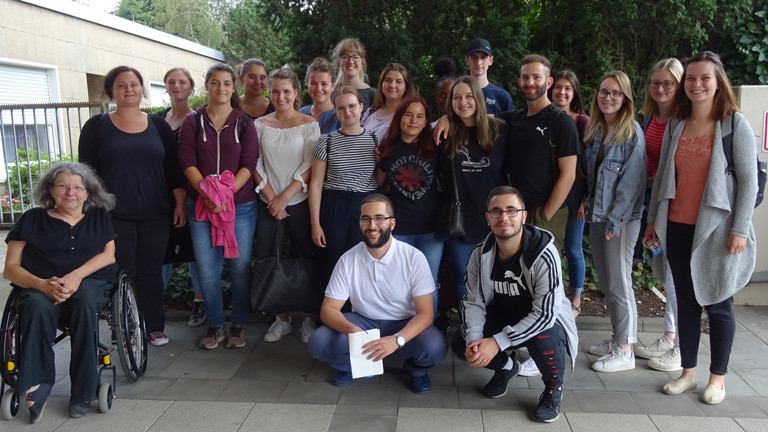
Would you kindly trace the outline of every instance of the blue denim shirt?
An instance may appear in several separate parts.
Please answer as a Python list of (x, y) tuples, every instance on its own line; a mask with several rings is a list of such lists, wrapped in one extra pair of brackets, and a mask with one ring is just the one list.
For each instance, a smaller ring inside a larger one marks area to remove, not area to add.
[(596, 174), (595, 165), (598, 152), (603, 143), (602, 130), (598, 130), (592, 143), (587, 149), (587, 160), (589, 191), (594, 190), (594, 202), (592, 208), (591, 222), (606, 223), (606, 231), (615, 234), (619, 233), (623, 225), (630, 221), (641, 219), (643, 207), (643, 198), (646, 180), (646, 160), (644, 135), (639, 124), (634, 122), (635, 132), (633, 136), (620, 143), (605, 146), (604, 158)]

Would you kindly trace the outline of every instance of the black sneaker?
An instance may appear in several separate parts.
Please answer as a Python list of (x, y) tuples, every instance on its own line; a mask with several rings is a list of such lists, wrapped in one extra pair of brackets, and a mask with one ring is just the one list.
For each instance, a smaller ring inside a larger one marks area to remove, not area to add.
[(495, 372), (493, 376), (483, 390), (484, 395), (491, 398), (499, 398), (505, 395), (507, 392), (510, 381), (518, 375), (520, 368), (520, 364), (515, 357), (513, 360), (513, 368), (510, 370), (502, 370)]
[(541, 394), (538, 406), (534, 411), (533, 420), (540, 422), (550, 423), (555, 421), (559, 418), (562, 395), (562, 391), (561, 387), (556, 389), (547, 389)]
[(192, 310), (188, 320), (188, 325), (191, 327), (196, 327), (202, 325), (206, 320), (206, 315), (204, 303), (203, 301), (194, 301)]

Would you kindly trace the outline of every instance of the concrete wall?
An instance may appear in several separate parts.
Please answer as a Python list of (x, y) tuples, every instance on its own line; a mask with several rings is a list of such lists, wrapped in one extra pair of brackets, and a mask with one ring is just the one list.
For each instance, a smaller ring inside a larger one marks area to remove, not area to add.
[(87, 74), (104, 75), (114, 66), (127, 64), (141, 71), (147, 87), (149, 81), (161, 81), (166, 71), (175, 66), (185, 66), (191, 73), (198, 86), (202, 86), (204, 74), (208, 67), (224, 59), (222, 53), (108, 14), (64, 0), (0, 0), (0, 57), (57, 66), (60, 98), (57, 102), (83, 101), (89, 99)]
[[(761, 206), (755, 209), (753, 216), (753, 225), (756, 233), (758, 253), (755, 269), (751, 283), (735, 296), (735, 302), (739, 304), (768, 305), (768, 202), (764, 201)], [(756, 145), (758, 157), (761, 161), (768, 161), (768, 152), (763, 150), (763, 142), (766, 124), (764, 123), (765, 113), (768, 109), (768, 86), (744, 86), (735, 88), (740, 107), (750, 123), (756, 137)]]

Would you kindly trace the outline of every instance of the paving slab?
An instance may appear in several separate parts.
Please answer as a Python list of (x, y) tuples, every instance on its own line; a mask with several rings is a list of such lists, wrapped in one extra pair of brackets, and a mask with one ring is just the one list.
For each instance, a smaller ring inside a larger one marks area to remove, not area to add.
[(335, 432), (357, 432), (361, 431), (370, 432), (389, 432), (395, 430), (398, 418), (397, 415), (397, 410), (393, 410), (386, 406), (370, 406), (338, 405), (335, 410), (328, 430)]
[(158, 399), (168, 400), (201, 401), (217, 401), (229, 383), (225, 380), (209, 379), (177, 379), (162, 392)]
[(304, 404), (337, 404), (341, 393), (341, 389), (328, 383), (298, 382), (290, 381), (281, 395), (279, 401), (281, 403)]
[[(238, 430), (242, 432), (259, 431), (283, 431), (324, 432), (328, 430), (335, 407), (334, 405), (305, 405), (257, 403), (252, 408)], [(211, 429), (198, 428), (194, 430), (222, 430), (215, 427)]]
[(223, 391), (217, 400), (224, 402), (246, 402), (269, 403), (277, 403), (288, 384), (288, 381), (243, 380), (230, 380), (227, 387)]
[(651, 415), (650, 419), (656, 426), (658, 431), (663, 432), (696, 431), (738, 432), (743, 432), (744, 430), (733, 418), (726, 418), (696, 417), (684, 416)]
[(248, 415), (254, 407), (254, 403), (249, 403), (189, 401), (174, 401), (147, 431), (154, 432), (203, 431), (235, 432), (240, 429)]
[(749, 432), (763, 432), (768, 430), (768, 419), (744, 418), (735, 418), (736, 423), (746, 431)]
[[(579, 432), (610, 431), (635, 432), (657, 432), (657, 428), (648, 416), (644, 415), (636, 415), (616, 413), (617, 414), (591, 413), (566, 413), (565, 415), (572, 431)], [(678, 432), (682, 430), (693, 430), (695, 429), (678, 429)]]
[(564, 415), (562, 413), (559, 419), (552, 423), (538, 423), (531, 420), (531, 414), (523, 411), (512, 411), (482, 410), (482, 420), (484, 432), (498, 432), (521, 431), (534, 431), (561, 432), (570, 431), (571, 429)]
[(398, 413), (397, 426), (395, 430), (399, 432), (438, 432), (451, 431), (474, 432), (483, 432), (483, 425), (481, 412), (477, 410), (441, 409), (430, 408), (422, 409), (417, 408), (401, 407)]
[(638, 403), (632, 398), (631, 394), (627, 392), (609, 391), (595, 391), (573, 390), (572, 392), (582, 412), (589, 413), (605, 413), (628, 414), (646, 414)]

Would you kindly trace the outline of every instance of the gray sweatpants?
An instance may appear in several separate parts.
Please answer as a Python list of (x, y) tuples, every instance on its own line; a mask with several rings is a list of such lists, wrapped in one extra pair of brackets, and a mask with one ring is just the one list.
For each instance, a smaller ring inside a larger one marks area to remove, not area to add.
[(590, 240), (594, 262), (598, 275), (600, 287), (605, 296), (616, 344), (631, 344), (637, 342), (637, 307), (634, 294), (631, 275), (634, 247), (639, 234), (640, 219), (626, 223), (621, 229), (619, 236), (609, 240), (605, 239), (605, 223), (591, 223), (590, 230)]

